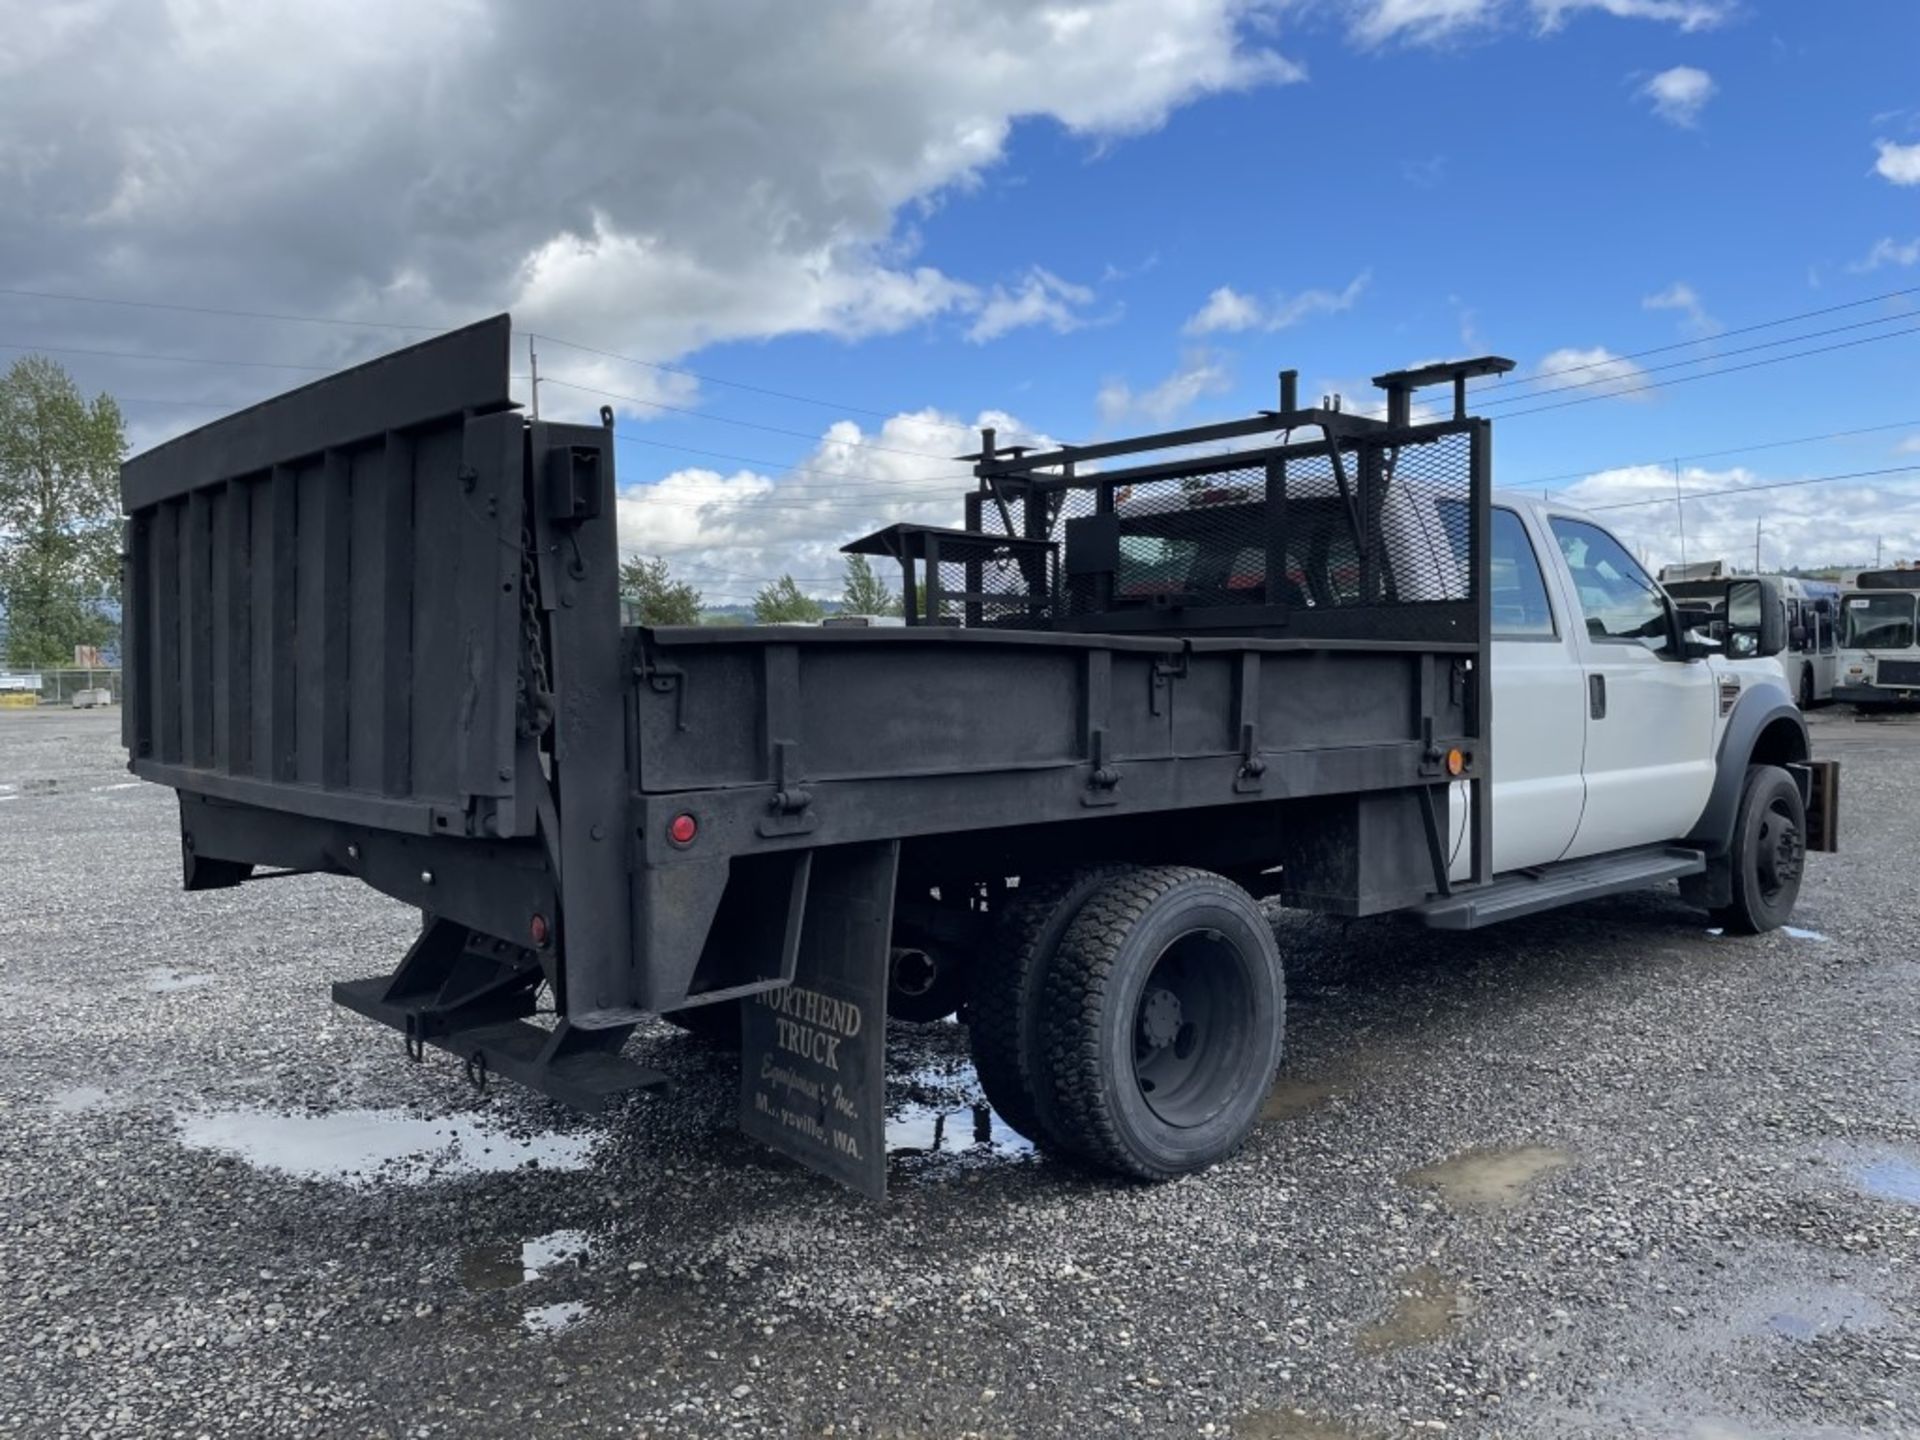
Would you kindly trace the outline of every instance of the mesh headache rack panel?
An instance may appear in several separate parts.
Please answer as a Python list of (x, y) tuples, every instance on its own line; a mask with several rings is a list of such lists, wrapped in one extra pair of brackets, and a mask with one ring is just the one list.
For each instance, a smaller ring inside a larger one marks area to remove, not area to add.
[[(1485, 632), (1485, 531), (1490, 493), (1490, 424), (1465, 414), (1465, 381), (1470, 375), (1503, 373), (1512, 363), (1490, 356), (1378, 377), (1389, 398), (1387, 421), (1320, 407), (1294, 406), (1290, 374), (1282, 379), (1282, 409), (1247, 420), (1036, 454), (996, 447), (990, 430), (975, 461), (980, 487), (967, 497), (965, 531), (897, 526), (846, 546), (849, 551), (892, 556), (903, 565), (909, 623), (1095, 630), (1213, 630), (1328, 639), (1476, 643)], [(1413, 424), (1412, 390), (1444, 381), (1455, 385), (1455, 415)]]

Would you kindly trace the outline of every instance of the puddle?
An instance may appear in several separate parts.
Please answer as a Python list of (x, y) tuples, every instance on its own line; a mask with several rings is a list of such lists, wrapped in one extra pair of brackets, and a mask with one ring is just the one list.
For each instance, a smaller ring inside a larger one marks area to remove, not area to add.
[(587, 1303), (578, 1301), (567, 1301), (525, 1309), (522, 1315), (522, 1329), (537, 1335), (554, 1335), (572, 1328), (587, 1319), (591, 1312)]
[(464, 1116), (425, 1120), (400, 1110), (347, 1110), (316, 1115), (238, 1108), (184, 1113), (175, 1117), (179, 1138), (187, 1147), (234, 1156), (257, 1168), (301, 1178), (362, 1185), (382, 1180), (411, 1184), (452, 1177), (513, 1170), (529, 1165), (569, 1171), (586, 1167), (598, 1138), (595, 1133), (511, 1135)]
[(1295, 1118), (1309, 1112), (1323, 1104), (1335, 1094), (1335, 1088), (1330, 1082), (1286, 1077), (1276, 1082), (1263, 1105), (1260, 1116), (1261, 1121), (1275, 1121)]
[(938, 1155), (965, 1157), (972, 1160), (1017, 1159), (1032, 1155), (1033, 1143), (1010, 1127), (986, 1102), (971, 1065), (962, 1059), (925, 1063), (889, 1083), (884, 1146), (890, 1156), (908, 1157)]
[(1450, 1204), (1458, 1208), (1497, 1210), (1513, 1209), (1527, 1200), (1536, 1181), (1571, 1164), (1570, 1152), (1542, 1146), (1524, 1146), (1515, 1148), (1470, 1150), (1445, 1161), (1409, 1172), (1400, 1178), (1403, 1185), (1434, 1188)]
[(110, 1100), (109, 1092), (96, 1086), (82, 1085), (55, 1092), (48, 1099), (49, 1106), (59, 1114), (77, 1114), (104, 1107)]
[(1816, 1286), (1812, 1288), (1778, 1293), (1764, 1298), (1765, 1329), (1775, 1335), (1797, 1343), (1811, 1343), (1822, 1335), (1843, 1331), (1868, 1331), (1884, 1327), (1891, 1320), (1885, 1309), (1867, 1296), (1835, 1286)]
[(1433, 1343), (1443, 1339), (1462, 1320), (1473, 1314), (1476, 1307), (1473, 1297), (1463, 1294), (1456, 1282), (1432, 1266), (1423, 1264), (1403, 1277), (1393, 1307), (1386, 1316), (1358, 1330), (1355, 1345), (1364, 1352), (1377, 1353)]
[(461, 1283), (469, 1290), (484, 1291), (506, 1290), (538, 1280), (545, 1274), (566, 1265), (584, 1266), (588, 1256), (588, 1241), (585, 1231), (568, 1229), (556, 1231), (524, 1241), (517, 1245), (505, 1242), (477, 1247), (463, 1254), (460, 1264)]
[(1823, 933), (1808, 929), (1791, 926), (1783, 926), (1781, 931), (1792, 939), (1828, 944), (1830, 937)]
[(1343, 1422), (1309, 1414), (1301, 1410), (1257, 1409), (1244, 1414), (1233, 1421), (1231, 1434), (1238, 1440), (1373, 1440), (1377, 1432), (1362, 1429)]
[(1865, 1193), (1875, 1198), (1920, 1205), (1920, 1162), (1900, 1153), (1887, 1151), (1858, 1165), (1854, 1172), (1856, 1181)]
[(162, 968), (149, 971), (144, 979), (145, 988), (151, 993), (168, 993), (199, 988), (213, 983), (215, 977), (209, 974), (184, 973), (175, 969)]
[(1012, 1129), (984, 1101), (967, 1106), (943, 1106), (920, 1103), (890, 1107), (886, 1125), (886, 1148), (889, 1154), (905, 1156), (939, 1154), (962, 1155), (978, 1158), (1017, 1158), (1032, 1154), (1032, 1142)]

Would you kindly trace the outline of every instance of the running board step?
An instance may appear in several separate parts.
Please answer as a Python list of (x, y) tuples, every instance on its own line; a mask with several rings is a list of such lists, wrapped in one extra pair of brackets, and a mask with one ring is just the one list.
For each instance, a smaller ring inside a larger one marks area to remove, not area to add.
[(482, 1090), (494, 1076), (507, 1078), (567, 1105), (592, 1113), (602, 1112), (611, 1098), (628, 1092), (664, 1088), (669, 1082), (664, 1074), (621, 1058), (619, 1052), (634, 1027), (582, 1030), (563, 1020), (551, 1031), (524, 1020), (506, 1019), (440, 1030), (417, 1007), (387, 999), (395, 977), (379, 976), (332, 985), (333, 1002), (400, 1031), (406, 1037), (409, 1055), (418, 1059), (428, 1044), (462, 1059), (469, 1082)]
[(1426, 926), (1439, 929), (1470, 930), (1517, 917), (1542, 912), (1577, 901), (1645, 888), (1661, 882), (1704, 872), (1706, 857), (1699, 851), (1677, 846), (1659, 846), (1614, 854), (1561, 862), (1510, 874), (1479, 887), (1458, 889), (1454, 895), (1431, 899), (1411, 909)]

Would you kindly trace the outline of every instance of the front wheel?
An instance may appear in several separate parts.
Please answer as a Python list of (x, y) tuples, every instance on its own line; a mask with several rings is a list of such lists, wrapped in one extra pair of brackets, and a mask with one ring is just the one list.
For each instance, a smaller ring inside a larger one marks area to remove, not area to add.
[(1238, 1149), (1254, 1125), (1281, 1059), (1284, 1029), (1284, 982), (1281, 960), (1270, 928), (1252, 898), (1240, 887), (1210, 872), (1180, 866), (1127, 871), (1108, 880), (1084, 902), (1046, 970), (1038, 1065), (1054, 1099), (1052, 1119), (1068, 1149), (1106, 1168), (1142, 1179), (1163, 1179), (1206, 1168)]
[(1779, 766), (1751, 765), (1747, 771), (1735, 823), (1731, 856), (1731, 903), (1712, 912), (1712, 918), (1729, 933), (1751, 935), (1778, 928), (1790, 918), (1797, 899), (1804, 870), (1806, 825), (1802, 797), (1791, 775)]

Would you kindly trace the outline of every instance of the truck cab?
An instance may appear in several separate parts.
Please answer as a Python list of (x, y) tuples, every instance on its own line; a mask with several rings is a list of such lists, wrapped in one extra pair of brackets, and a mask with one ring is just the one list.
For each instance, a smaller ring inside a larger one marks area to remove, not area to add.
[[(1687, 838), (1713, 806), (1728, 735), (1738, 728), (1777, 764), (1805, 761), (1805, 736), (1777, 660), (1762, 653), (1759, 581), (1726, 580), (1736, 613), (1721, 640), (1686, 627), (1680, 610), (1620, 540), (1589, 514), (1550, 502), (1502, 492), (1495, 496), (1491, 528), (1491, 662), (1497, 747), (1493, 781), (1493, 869), (1499, 873)], [(1466, 830), (1465, 793), (1453, 816), (1455, 840)]]

